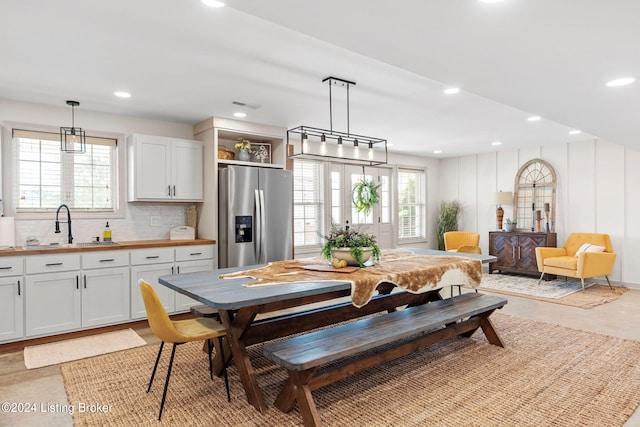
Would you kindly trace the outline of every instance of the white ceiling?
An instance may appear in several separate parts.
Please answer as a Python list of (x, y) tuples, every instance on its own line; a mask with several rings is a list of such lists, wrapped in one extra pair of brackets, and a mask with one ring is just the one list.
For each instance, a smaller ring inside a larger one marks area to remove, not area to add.
[[(82, 126), (82, 109), (190, 123), (214, 116), (231, 118), (234, 111), (244, 110), (248, 121), (291, 127), (302, 125), (329, 128), (328, 86), (320, 81), (329, 75), (357, 82), (350, 92), (350, 132), (388, 139), (395, 151), (442, 157), (598, 138), (640, 149), (640, 123), (634, 115), (640, 110), (640, 82), (621, 88), (607, 88), (604, 83), (616, 77), (640, 75), (640, 56), (635, 45), (640, 38), (640, 2), (636, 0), (510, 0), (488, 5), (475, 0), (405, 0), (401, 1), (359, 0), (227, 0), (226, 8), (212, 9), (195, 0), (114, 0), (97, 2), (82, 0), (33, 1), (3, 0), (0, 5), (0, 98), (65, 107), (65, 99), (77, 100), (76, 124)], [(344, 91), (334, 89), (334, 130), (346, 130)], [(132, 92), (130, 100), (113, 97), (116, 89)], [(232, 101), (261, 105), (259, 109), (233, 107)], [(458, 95), (445, 95), (442, 91), (453, 85), (463, 89)], [(533, 123), (526, 120), (529, 115), (542, 115), (543, 120)], [(568, 135), (573, 128), (584, 131), (579, 135)], [(497, 140), (503, 143), (499, 148), (490, 144)]]

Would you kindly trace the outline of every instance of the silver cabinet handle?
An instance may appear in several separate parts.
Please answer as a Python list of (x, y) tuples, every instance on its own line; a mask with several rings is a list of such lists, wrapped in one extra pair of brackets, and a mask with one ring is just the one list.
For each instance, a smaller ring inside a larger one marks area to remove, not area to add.
[(48, 267), (53, 266), (60, 266), (64, 264), (61, 262), (57, 262), (59, 263), (48, 263), (44, 265)]

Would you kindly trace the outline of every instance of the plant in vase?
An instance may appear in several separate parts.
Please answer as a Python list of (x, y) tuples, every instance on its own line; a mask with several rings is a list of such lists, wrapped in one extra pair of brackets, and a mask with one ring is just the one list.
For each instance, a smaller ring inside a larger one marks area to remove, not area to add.
[(436, 233), (438, 244), (438, 250), (445, 250), (444, 235), (446, 232), (458, 230), (458, 216), (462, 209), (462, 204), (458, 201), (453, 201), (449, 202), (443, 201), (441, 203), (436, 226)]
[(376, 242), (375, 236), (358, 230), (350, 229), (348, 225), (344, 227), (332, 224), (329, 235), (323, 236), (326, 242), (322, 249), (322, 254), (324, 258), (331, 260), (334, 267), (343, 267), (347, 265), (355, 265), (363, 267), (365, 262), (369, 260), (378, 261), (380, 257), (380, 249)]
[(246, 139), (242, 138), (238, 138), (238, 142), (233, 145), (235, 149), (239, 150), (239, 154), (238, 158), (242, 161), (250, 161), (250, 154), (252, 151), (252, 146), (250, 141)]
[(514, 231), (517, 225), (517, 220), (512, 220), (509, 218), (507, 218), (506, 221), (505, 227), (505, 231), (510, 232)]

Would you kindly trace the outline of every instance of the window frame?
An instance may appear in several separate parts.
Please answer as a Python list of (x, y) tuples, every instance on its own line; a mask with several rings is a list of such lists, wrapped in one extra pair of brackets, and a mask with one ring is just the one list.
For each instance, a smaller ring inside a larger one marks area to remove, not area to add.
[[(395, 224), (396, 224), (395, 236), (398, 246), (415, 243), (423, 243), (428, 241), (427, 204), (427, 171), (423, 168), (412, 166), (401, 166), (397, 165), (395, 169), (395, 200), (396, 202), (394, 211), (396, 216)], [(400, 237), (400, 213), (402, 204), (400, 201), (400, 183), (401, 185), (400, 174), (405, 171), (412, 172), (419, 174), (420, 182), (420, 188), (416, 191), (420, 199), (417, 203), (410, 205), (417, 205), (422, 207), (421, 212), (416, 216), (421, 222), (421, 226), (422, 236)]]
[[(51, 219), (57, 208), (18, 208), (19, 188), (19, 169), (17, 165), (19, 158), (19, 148), (13, 135), (13, 130), (25, 130), (29, 132), (59, 134), (59, 129), (46, 126), (40, 126), (21, 123), (17, 124), (5, 123), (6, 127), (2, 129), (4, 138), (2, 162), (5, 189), (4, 208), (5, 215), (11, 215), (21, 219)], [(124, 146), (125, 142), (125, 135), (105, 132), (96, 132), (87, 130), (91, 137), (104, 138), (115, 140), (115, 144), (112, 165), (113, 209), (71, 208), (74, 219), (84, 219), (125, 218), (125, 187), (122, 183), (126, 181), (126, 163)]]
[[(295, 240), (295, 220), (296, 222), (295, 212), (296, 206), (317, 205), (317, 210), (320, 216), (318, 220), (319, 230), (315, 230), (321, 235), (325, 235), (327, 218), (326, 193), (330, 188), (331, 183), (327, 181), (327, 167), (326, 163), (318, 160), (302, 159), (294, 159), (293, 171), (294, 175), (293, 218), (294, 222), (293, 243), (296, 254), (319, 253), (324, 244), (322, 237), (319, 238), (319, 242), (315, 244), (296, 245)], [(304, 204), (296, 203), (295, 198), (295, 174), (296, 162), (307, 163), (316, 163), (319, 173), (319, 180), (317, 192), (319, 199), (319, 203)]]

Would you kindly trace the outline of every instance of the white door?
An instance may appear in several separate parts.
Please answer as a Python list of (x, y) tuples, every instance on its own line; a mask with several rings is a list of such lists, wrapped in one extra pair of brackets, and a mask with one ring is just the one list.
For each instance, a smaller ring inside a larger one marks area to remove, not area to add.
[(23, 338), (24, 336), (23, 308), (24, 298), (24, 280), (22, 276), (0, 278), (0, 342), (8, 340)]
[(190, 200), (195, 201), (203, 199), (203, 147), (202, 142), (176, 139), (173, 144), (172, 167), (172, 199), (177, 200)]
[[(213, 259), (203, 260), (176, 262), (176, 270), (177, 274), (182, 274), (207, 271), (212, 271), (214, 268)], [(202, 304), (186, 295), (175, 292), (175, 307), (176, 311), (188, 311), (192, 306)]]
[(81, 328), (81, 303), (80, 278), (78, 272), (57, 273), (30, 275), (26, 277), (26, 337), (49, 334), (77, 329)]
[(130, 299), (130, 286), (129, 267), (117, 267), (93, 270), (87, 270), (83, 272), (82, 295), (82, 327), (89, 327), (128, 321), (130, 317), (129, 303)]
[(165, 275), (170, 275), (174, 273), (174, 268), (173, 263), (163, 263), (150, 265), (134, 266), (131, 267), (131, 319), (138, 319), (147, 317), (146, 311), (138, 283), (139, 279), (143, 279), (147, 282), (151, 284), (161, 301), (167, 313), (172, 313), (175, 309), (175, 300), (174, 296), (175, 292), (167, 287), (158, 283), (158, 277)]
[(172, 195), (171, 168), (171, 154), (172, 140), (167, 138), (152, 137), (143, 135), (136, 135), (135, 144), (135, 178), (137, 194), (137, 199), (170, 199)]

